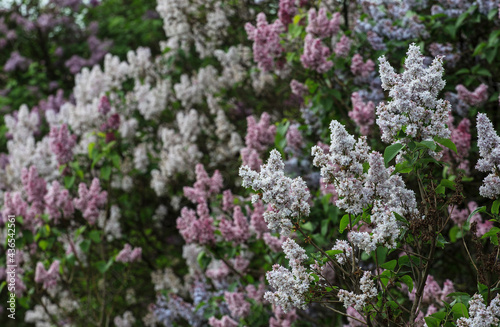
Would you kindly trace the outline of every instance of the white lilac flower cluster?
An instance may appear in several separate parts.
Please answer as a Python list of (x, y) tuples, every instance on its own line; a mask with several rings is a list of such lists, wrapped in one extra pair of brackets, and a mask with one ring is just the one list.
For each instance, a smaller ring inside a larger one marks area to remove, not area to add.
[[(368, 252), (374, 251), (378, 244), (392, 248), (396, 247), (396, 241), (400, 234), (402, 227), (393, 213), (406, 217), (417, 214), (415, 195), (413, 191), (406, 189), (404, 182), (399, 174), (393, 174), (394, 167), (385, 168), (383, 157), (380, 153), (374, 151), (369, 154), (369, 148), (364, 137), (360, 137), (357, 142), (338, 121), (332, 121), (330, 126), (331, 132), (331, 144), (328, 155), (318, 146), (313, 147), (312, 151), (314, 158), (313, 164), (321, 169), (321, 175), (325, 183), (333, 184), (338, 194), (336, 205), (350, 214), (361, 214), (365, 209), (370, 208), (371, 222), (375, 227), (371, 233), (365, 232), (351, 231), (350, 238), (354, 245)], [(369, 169), (365, 172), (363, 168), (364, 163), (369, 163)]]
[(361, 311), (367, 302), (377, 296), (377, 289), (371, 277), (371, 272), (365, 271), (362, 278), (360, 280), (360, 286), (361, 294), (357, 294), (341, 289), (338, 293), (339, 300), (343, 302), (346, 309), (352, 306), (358, 311)]
[[(217, 47), (222, 44), (224, 38), (227, 34), (227, 29), (230, 24), (227, 16), (231, 15), (233, 12), (230, 6), (224, 5), (222, 1), (208, 1), (194, 0), (190, 1), (178, 0), (159, 0), (156, 9), (163, 19), (165, 32), (169, 40), (163, 44), (162, 48), (180, 49), (189, 50), (189, 46), (193, 43), (201, 58), (210, 56)], [(198, 10), (200, 7), (206, 9), (203, 11)]]
[(266, 273), (266, 277), (271, 287), (275, 289), (274, 293), (269, 291), (265, 293), (264, 298), (273, 304), (280, 306), (286, 313), (294, 308), (306, 309), (306, 294), (309, 289), (310, 284), (314, 279), (302, 264), (308, 257), (305, 252), (294, 240), (289, 238), (283, 243), (282, 247), (286, 257), (289, 261), (291, 271), (277, 264), (273, 266), (273, 270)]
[(500, 171), (499, 169), (500, 165), (500, 138), (495, 131), (491, 122), (485, 114), (479, 113), (477, 117), (478, 145), (481, 157), (476, 164), (476, 169), (483, 172), (491, 172), (483, 181), (483, 184), (480, 188), (480, 195), (487, 198), (496, 199), (500, 194), (500, 179), (499, 175)]
[(424, 59), (418, 46), (411, 44), (409, 48), (405, 62), (405, 71), (401, 74), (397, 74), (384, 56), (380, 57), (380, 76), (383, 90), (388, 91), (392, 100), (387, 103), (381, 103), (377, 108), (377, 123), (382, 133), (381, 137), (384, 142), (391, 143), (396, 142), (396, 136), (403, 129), (408, 137), (401, 141), (408, 142), (410, 138), (418, 141), (432, 139), (436, 136), (443, 138), (450, 138), (450, 131), (446, 125), (451, 108), (448, 101), (437, 98), (438, 93), (444, 88), (445, 82), (442, 77), (444, 71), (442, 57), (436, 57), (430, 66), (426, 68), (423, 63)]
[[(342, 265), (347, 263), (347, 262), (351, 261), (353, 250), (352, 248), (347, 241), (338, 239), (337, 238), (335, 246), (331, 249), (334, 250), (339, 250), (344, 252), (342, 253), (336, 254), (335, 257), (338, 263)], [(357, 257), (356, 260), (357, 262)]]
[[(293, 227), (292, 219), (297, 219), (308, 216), (310, 211), (310, 207), (308, 201), (310, 195), (305, 182), (301, 177), (292, 179), (284, 175), (284, 165), (280, 153), (276, 150), (272, 150), (267, 163), (261, 166), (260, 172), (255, 171), (246, 165), (241, 167), (239, 173), (243, 180), (242, 186), (247, 187), (251, 187), (258, 192), (262, 192), (262, 201), (270, 204), (271, 210), (264, 212), (264, 218), (268, 225), (269, 229), (274, 230), (280, 228), (280, 233), (286, 236), (290, 235)], [(251, 202), (256, 203), (259, 199), (259, 195), (254, 195)]]
[(457, 327), (482, 327), (497, 326), (499, 322), (500, 312), (500, 295), (497, 295), (490, 303), (488, 307), (484, 304), (483, 298), (480, 294), (475, 294), (469, 302), (469, 318), (463, 317), (457, 320)]

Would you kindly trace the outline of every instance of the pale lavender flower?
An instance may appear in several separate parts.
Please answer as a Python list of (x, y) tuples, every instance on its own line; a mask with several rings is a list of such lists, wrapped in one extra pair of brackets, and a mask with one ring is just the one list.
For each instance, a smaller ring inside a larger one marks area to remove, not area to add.
[(283, 310), (280, 306), (276, 305), (272, 305), (272, 310), (274, 315), (275, 316), (270, 318), (269, 323), (269, 327), (291, 327), (293, 323), (297, 320), (298, 317), (295, 309), (291, 310), (287, 312)]
[(500, 194), (500, 179), (498, 175), (499, 171), (500, 157), (500, 138), (495, 131), (492, 124), (485, 114), (479, 113), (477, 117), (478, 145), (480, 154), (480, 158), (476, 165), (476, 169), (483, 172), (491, 172), (483, 181), (483, 185), (479, 189), (481, 196), (496, 200)]
[(463, 101), (472, 106), (478, 106), (485, 102), (488, 98), (488, 92), (487, 94), (488, 86), (484, 84), (479, 85), (473, 92), (468, 91), (466, 87), (461, 84), (456, 86), (456, 90), (458, 94), (459, 99)]
[(232, 222), (224, 218), (222, 218), (219, 224), (219, 228), (222, 235), (224, 239), (228, 241), (232, 241), (236, 244), (240, 244), (246, 241), (250, 237), (249, 226), (248, 222), (242, 211), (240, 206), (235, 206), (233, 214), (233, 220)]
[(394, 69), (388, 62), (385, 57), (380, 57), (380, 75), (383, 90), (389, 90), (389, 96), (393, 99), (386, 104), (382, 102), (377, 108), (377, 123), (382, 133), (381, 137), (384, 142), (391, 143), (396, 142), (396, 135), (404, 128), (407, 135), (402, 141), (407, 143), (411, 139), (418, 141), (432, 139), (436, 136), (443, 138), (450, 138), (450, 131), (446, 126), (451, 108), (449, 102), (441, 99), (437, 99), (438, 93), (443, 89), (445, 82), (442, 78), (443, 70), (441, 57), (436, 57), (429, 68), (423, 67), (423, 58), (419, 49), (415, 44), (411, 44), (407, 53), (404, 73), (400, 74), (395, 73)]
[(59, 278), (59, 264), (60, 264), (59, 260), (55, 260), (51, 265), (48, 270), (45, 270), (44, 266), (42, 262), (38, 262), (36, 268), (34, 281), (37, 283), (43, 283), (43, 289), (47, 289), (55, 287)]
[(308, 13), (308, 25), (306, 28), (306, 32), (314, 35), (320, 38), (325, 38), (337, 34), (340, 28), (340, 24), (341, 16), (339, 12), (334, 13), (331, 20), (328, 19), (325, 8), (321, 8), (318, 12), (313, 8), (311, 8)]
[(304, 141), (302, 135), (298, 129), (298, 125), (294, 124), (289, 127), (286, 134), (287, 146), (288, 147), (294, 152), (300, 152), (300, 151), (304, 145)]
[(18, 68), (23, 71), (27, 69), (31, 62), (32, 61), (24, 57), (17, 51), (13, 51), (10, 56), (6, 63), (4, 65), (4, 71), (6, 72), (10, 72), (15, 70)]
[(141, 260), (142, 253), (142, 249), (141, 247), (137, 247), (133, 249), (132, 248), (127, 242), (124, 247), (119, 253), (116, 257), (115, 259), (117, 262), (121, 262), (125, 263), (138, 261)]
[(293, 17), (297, 14), (297, 9), (295, 5), (295, 0), (280, 0), (279, 3), (279, 8), (278, 15), (279, 19), (285, 27), (289, 25), (293, 21)]
[(326, 59), (330, 56), (330, 52), (329, 48), (323, 45), (321, 39), (317, 38), (310, 34), (307, 34), (305, 40), (304, 48), (304, 52), (301, 56), (301, 62), (304, 67), (314, 70), (320, 73), (325, 73), (333, 67), (333, 62)]
[(45, 203), (45, 210), (49, 215), (49, 219), (54, 219), (54, 221), (57, 225), (59, 219), (62, 217), (66, 218), (70, 218), (73, 214), (74, 210), (72, 199), (67, 189), (61, 189), (60, 185), (57, 181), (53, 181), (51, 187), (47, 193), (44, 197)]
[(351, 46), (352, 41), (345, 35), (343, 35), (340, 40), (336, 43), (334, 51), (336, 55), (336, 56), (343, 57), (347, 57), (349, 53)]
[(99, 208), (103, 208), (107, 201), (107, 191), (101, 191), (99, 180), (98, 178), (94, 178), (90, 187), (88, 189), (85, 183), (80, 183), (78, 188), (79, 198), (75, 198), (73, 201), (74, 203), (74, 207), (82, 212), (84, 218), (88, 221), (90, 225), (94, 224), (99, 215)]
[(290, 88), (291, 86), (292, 93), (298, 96), (302, 97), (308, 94), (309, 92), (307, 86), (301, 83), (294, 79), (290, 82)]
[(360, 133), (363, 135), (368, 135), (372, 126), (375, 121), (375, 104), (371, 101), (364, 103), (361, 98), (358, 92), (354, 92), (351, 97), (352, 104), (354, 109), (348, 113), (349, 117), (360, 127)]
[(228, 316), (226, 315), (225, 315), (220, 319), (218, 319), (214, 317), (215, 316), (210, 317), (208, 322), (211, 327), (238, 327), (239, 323), (234, 320)]
[(285, 29), (281, 21), (277, 20), (272, 24), (267, 23), (266, 15), (263, 13), (259, 13), (257, 17), (257, 23), (256, 27), (249, 23), (245, 24), (245, 29), (248, 35), (248, 39), (254, 41), (253, 48), (254, 61), (257, 62), (260, 69), (264, 71), (270, 71), (275, 68), (280, 69), (283, 64), (280, 59), (284, 50), (280, 43), (280, 33), (284, 31)]
[(196, 175), (196, 181), (192, 187), (184, 187), (183, 191), (185, 196), (191, 201), (198, 204), (206, 202), (211, 195), (219, 193), (221, 188), (223, 184), (222, 176), (218, 170), (215, 171), (212, 177), (209, 177), (202, 164), (197, 164), (195, 169)]
[[(293, 226), (292, 219), (297, 219), (309, 215), (310, 209), (308, 201), (310, 195), (305, 182), (299, 177), (293, 180), (284, 175), (284, 164), (278, 151), (272, 150), (267, 164), (263, 165), (260, 172), (252, 170), (247, 166), (241, 166), (239, 174), (243, 181), (242, 186), (252, 188), (256, 191), (262, 191), (262, 201), (271, 204), (272, 209), (265, 212), (264, 217), (270, 229), (274, 229), (281, 228), (281, 233), (286, 236), (290, 234)], [(253, 203), (257, 202), (259, 196), (255, 195), (251, 198)]]
[(361, 294), (356, 294), (352, 292), (347, 291), (343, 289), (339, 290), (338, 294), (339, 300), (343, 302), (346, 309), (353, 306), (356, 311), (361, 311), (368, 302), (377, 296), (377, 290), (373, 281), (371, 277), (371, 273), (369, 271), (365, 271), (362, 278), (360, 280), (360, 286)]
[(482, 295), (476, 293), (469, 302), (469, 318), (464, 317), (457, 319), (457, 327), (489, 327), (493, 325), (495, 326), (499, 324), (500, 310), (500, 295), (497, 295), (490, 303), (488, 307), (484, 304)]
[(350, 68), (352, 73), (356, 76), (360, 76), (364, 78), (369, 77), (370, 73), (374, 71), (375, 66), (374, 62), (370, 59), (369, 59), (365, 62), (363, 62), (363, 57), (359, 54), (355, 54), (352, 59)]
[(233, 318), (243, 318), (247, 316), (250, 312), (250, 303), (246, 301), (243, 293), (237, 292), (224, 292), (224, 297)]
[(73, 154), (73, 148), (76, 144), (77, 135), (71, 135), (65, 123), (59, 128), (52, 126), (49, 136), (50, 142), (50, 146), (52, 151), (56, 156), (59, 164), (63, 165), (71, 161)]

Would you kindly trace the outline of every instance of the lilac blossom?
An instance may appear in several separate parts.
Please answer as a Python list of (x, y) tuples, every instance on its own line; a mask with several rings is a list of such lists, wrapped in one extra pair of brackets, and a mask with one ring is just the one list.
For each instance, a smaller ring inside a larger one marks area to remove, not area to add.
[(11, 72), (17, 69), (23, 70), (23, 71), (27, 69), (31, 62), (32, 61), (24, 57), (17, 51), (13, 51), (10, 56), (9, 58), (4, 65), (4, 71), (7, 72)]
[(462, 317), (457, 320), (457, 327), (488, 327), (493, 325), (497, 326), (499, 322), (500, 312), (500, 295), (497, 295), (490, 303), (488, 307), (484, 304), (483, 297), (479, 294), (476, 293), (469, 302), (469, 318)]
[(303, 97), (309, 93), (309, 91), (306, 85), (303, 84), (294, 79), (290, 82), (290, 88), (291, 86), (292, 93), (298, 96)]
[(451, 108), (449, 102), (441, 99), (437, 99), (438, 93), (443, 89), (445, 82), (442, 78), (443, 72), (442, 57), (436, 57), (428, 68), (423, 67), (423, 58), (419, 49), (415, 44), (411, 44), (409, 48), (405, 62), (405, 71), (401, 74), (396, 73), (385, 57), (380, 57), (380, 76), (382, 83), (382, 88), (387, 91), (392, 99), (389, 103), (381, 103), (377, 108), (377, 123), (382, 133), (381, 137), (384, 142), (391, 143), (396, 142), (396, 136), (404, 126), (405, 132), (408, 136), (401, 141), (408, 142), (412, 138), (418, 141), (432, 139), (436, 136), (443, 138), (449, 138), (450, 132), (446, 125)]
[(281, 307), (285, 313), (294, 308), (306, 308), (305, 296), (309, 289), (310, 283), (314, 280), (312, 276), (302, 264), (308, 257), (305, 252), (294, 240), (289, 238), (283, 244), (283, 250), (291, 268), (291, 271), (277, 264), (273, 265), (273, 270), (266, 273), (266, 277), (270, 285), (276, 291), (272, 292), (269, 291), (265, 293), (265, 299), (273, 304)]
[(362, 278), (360, 280), (360, 286), (361, 294), (357, 294), (342, 289), (338, 291), (339, 300), (343, 302), (346, 309), (353, 306), (356, 311), (361, 311), (368, 302), (377, 296), (377, 290), (373, 281), (371, 277), (371, 272), (365, 271)]
[(223, 182), (222, 177), (218, 170), (215, 171), (212, 177), (209, 177), (202, 164), (197, 164), (195, 169), (196, 175), (196, 181), (192, 187), (184, 187), (184, 194), (188, 199), (194, 203), (204, 203), (211, 195), (219, 193), (222, 187)]
[(468, 104), (472, 106), (478, 106), (485, 102), (488, 98), (488, 92), (487, 94), (488, 86), (484, 84), (479, 85), (473, 92), (468, 91), (466, 87), (461, 84), (456, 86), (456, 90), (458, 94), (458, 98)]
[(449, 43), (443, 44), (434, 42), (430, 44), (429, 49), (431, 53), (431, 55), (435, 57), (439, 56), (443, 56), (444, 58), (444, 62), (450, 67), (455, 67), (456, 63), (458, 62), (460, 58), (460, 54), (458, 53), (453, 53), (453, 46)]
[(215, 241), (214, 234), (213, 219), (208, 214), (208, 210), (205, 203), (197, 205), (199, 209), (198, 212), (199, 218), (197, 218), (197, 212), (191, 209), (184, 207), (181, 211), (181, 216), (177, 220), (177, 228), (187, 243), (209, 244)]
[(482, 172), (491, 172), (483, 181), (483, 184), (479, 190), (481, 196), (492, 199), (496, 199), (500, 193), (500, 177), (498, 177), (500, 160), (500, 138), (495, 131), (491, 122), (486, 115), (487, 114), (479, 113), (477, 117), (478, 145), (480, 154), (480, 158), (476, 165), (476, 169)]
[(331, 20), (328, 19), (325, 8), (320, 8), (317, 13), (315, 8), (311, 8), (308, 13), (308, 25), (306, 28), (306, 32), (314, 35), (320, 38), (325, 38), (337, 34), (340, 29), (341, 16), (339, 12), (334, 13)]
[(223, 191), (222, 205), (222, 209), (227, 212), (231, 212), (234, 206), (234, 197), (230, 189)]
[(246, 147), (240, 150), (243, 164), (248, 166), (254, 170), (258, 170), (262, 164), (262, 160), (260, 158), (261, 153), (267, 150), (268, 146), (274, 142), (276, 130), (276, 126), (270, 124), (271, 117), (265, 111), (261, 116), (260, 120), (258, 124), (253, 116), (247, 116), (247, 133), (245, 139), (245, 143)]
[(281, 252), (282, 247), (283, 243), (283, 242), (288, 238), (281, 235), (280, 237), (273, 236), (271, 233), (268, 232), (264, 233), (262, 238), (267, 246), (274, 252)]
[(208, 322), (211, 327), (238, 327), (239, 323), (226, 315), (225, 315), (220, 319), (218, 319), (212, 316), (213, 317), (210, 317)]
[(276, 20), (273, 24), (268, 24), (265, 13), (259, 13), (257, 17), (257, 23), (256, 27), (249, 23), (245, 24), (245, 29), (248, 35), (248, 39), (254, 41), (253, 48), (254, 61), (257, 62), (260, 69), (264, 71), (270, 71), (275, 68), (280, 69), (282, 66), (281, 57), (284, 50), (280, 43), (280, 36), (279, 34), (285, 30), (283, 24), (280, 20)]
[(304, 53), (302, 54), (300, 59), (303, 66), (310, 69), (317, 71), (319, 73), (325, 73), (333, 67), (333, 62), (326, 59), (330, 56), (330, 52), (329, 48), (323, 45), (321, 39), (317, 38), (310, 34), (307, 34), (305, 38)]
[(343, 35), (340, 40), (336, 43), (334, 51), (336, 55), (336, 56), (343, 57), (347, 57), (349, 53), (351, 46), (352, 41), (345, 35)]
[(285, 27), (289, 25), (293, 21), (293, 17), (297, 14), (297, 9), (295, 5), (295, 0), (280, 0), (279, 3), (279, 8), (278, 15), (279, 19), (281, 22)]
[(60, 185), (57, 181), (53, 181), (51, 187), (47, 193), (44, 197), (45, 205), (45, 210), (49, 215), (49, 219), (53, 219), (57, 225), (59, 219), (63, 217), (66, 218), (70, 218), (74, 212), (74, 208), (72, 199), (67, 189), (61, 189)]
[(271, 317), (269, 321), (269, 327), (291, 327), (293, 323), (297, 320), (298, 317), (295, 309), (291, 310), (287, 312), (283, 310), (280, 306), (276, 305), (272, 305), (274, 317)]
[[(284, 175), (284, 164), (278, 151), (272, 150), (267, 164), (263, 165), (260, 172), (252, 170), (247, 166), (241, 166), (239, 174), (243, 181), (242, 186), (252, 188), (256, 191), (262, 191), (262, 200), (266, 203), (271, 204), (271, 210), (264, 212), (264, 218), (271, 230), (280, 228), (283, 235), (288, 236), (291, 232), (293, 226), (292, 219), (297, 219), (308, 216), (310, 211), (308, 200), (310, 195), (305, 182), (299, 177), (293, 180)], [(252, 202), (256, 203), (259, 198), (258, 194), (252, 197)]]
[(361, 98), (358, 92), (354, 92), (351, 97), (352, 104), (354, 109), (348, 113), (349, 117), (360, 127), (360, 133), (363, 135), (368, 135), (370, 132), (370, 130), (375, 121), (375, 106), (373, 102), (364, 103)]
[(356, 76), (360, 76), (365, 78), (369, 76), (370, 73), (374, 71), (375, 67), (375, 66), (374, 62), (370, 59), (363, 63), (363, 59), (361, 55), (357, 54), (355, 54), (352, 59), (350, 68), (352, 73)]
[(71, 135), (65, 123), (59, 128), (52, 126), (49, 136), (50, 140), (50, 146), (52, 151), (57, 157), (58, 162), (61, 166), (71, 161), (73, 156), (73, 149), (76, 143), (77, 135)]
[(44, 266), (42, 262), (38, 262), (36, 267), (35, 276), (35, 283), (43, 283), (43, 289), (47, 289), (55, 287), (59, 278), (59, 266), (60, 264), (59, 260), (55, 260), (50, 266), (48, 270), (45, 270)]
[(231, 223), (228, 219), (222, 218), (219, 224), (219, 228), (222, 235), (224, 239), (228, 241), (232, 241), (236, 244), (240, 244), (246, 241), (250, 236), (249, 229), (249, 225), (247, 220), (242, 211), (240, 206), (235, 206), (233, 214), (233, 220)]
[(288, 128), (286, 135), (287, 145), (292, 151), (296, 153), (300, 152), (300, 151), (304, 145), (304, 141), (302, 135), (298, 129), (298, 125), (294, 124)]
[(21, 217), (25, 218), (25, 225), (29, 225), (28, 217), (27, 212), (28, 214), (28, 204), (23, 200), (20, 192), (4, 192), (4, 198), (2, 214), (2, 222), (5, 223), (8, 216), (9, 215), (21, 216)]
[(137, 247), (133, 249), (132, 248), (127, 242), (124, 247), (118, 254), (115, 259), (117, 262), (121, 262), (125, 263), (138, 261), (141, 260), (142, 253), (142, 249), (141, 247)]
[(103, 208), (107, 201), (107, 191), (101, 191), (100, 183), (98, 178), (94, 178), (89, 189), (85, 183), (80, 183), (78, 190), (79, 198), (75, 198), (73, 201), (74, 203), (74, 207), (82, 212), (84, 218), (88, 221), (90, 225), (93, 225), (98, 217), (99, 213), (99, 208)]
[(335, 257), (338, 263), (342, 265), (347, 263), (348, 262), (352, 262), (353, 254), (353, 250), (352, 248), (347, 241), (338, 239), (337, 238), (335, 246), (331, 249), (334, 250), (340, 250), (344, 252), (342, 253), (336, 254)]
[(224, 292), (224, 297), (233, 318), (243, 318), (247, 316), (250, 312), (250, 303), (246, 301), (243, 293), (237, 292)]

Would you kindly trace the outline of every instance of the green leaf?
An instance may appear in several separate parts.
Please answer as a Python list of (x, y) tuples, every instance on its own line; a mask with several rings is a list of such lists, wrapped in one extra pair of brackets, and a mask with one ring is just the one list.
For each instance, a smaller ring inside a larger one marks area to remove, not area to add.
[(43, 250), (41, 251), (45, 251), (49, 245), (49, 242), (45, 240), (41, 240), (38, 245), (39, 245), (39, 247)]
[(111, 173), (111, 166), (106, 166), (108, 165), (101, 167), (101, 171), (100, 169), (101, 174), (101, 178), (104, 180), (109, 180)]
[(409, 265), (409, 259), (408, 255), (404, 255), (398, 258), (398, 263), (400, 267), (407, 265)]
[(331, 257), (332, 257), (338, 254), (342, 254), (343, 252), (343, 250), (329, 250), (324, 252), (329, 255)]
[(396, 143), (387, 147), (384, 152), (384, 162), (386, 167), (388, 167), (388, 163), (394, 158), (396, 157), (396, 156), (400, 151), (400, 150), (404, 148), (404, 145), (400, 143)]
[(440, 325), (441, 320), (438, 319), (434, 317), (430, 316), (429, 317), (425, 317), (424, 319), (428, 327), (439, 327)]
[(440, 144), (448, 148), (456, 153), (457, 153), (456, 145), (449, 139), (441, 138), (436, 136), (435, 138), (434, 136), (434, 140)]
[(493, 214), (497, 214), (499, 213), (500, 201), (500, 200), (495, 200), (493, 203), (491, 211)]
[(340, 222), (339, 231), (342, 234), (344, 230), (345, 230), (349, 223), (349, 215), (347, 214), (345, 214), (342, 218)]
[(380, 266), (381, 268), (389, 270), (394, 271), (395, 268), (397, 264), (397, 260), (392, 260), (385, 263)]
[(486, 206), (484, 206), (476, 208), (473, 212), (472, 211), (468, 217), (467, 222), (468, 223), (469, 223), (471, 218), (477, 213), (482, 212), (486, 212)]
[(470, 74), (470, 70), (466, 68), (463, 68), (459, 70), (455, 73), (455, 75), (466, 74)]
[(101, 233), (101, 232), (97, 230), (96, 230), (89, 232), (89, 238), (95, 243), (100, 243), (101, 241), (101, 237), (100, 239)]
[(407, 275), (405, 275), (398, 278), (402, 281), (402, 282), (408, 286), (409, 292), (412, 292), (414, 286), (413, 281), (411, 277)]
[(93, 155), (93, 150), (95, 146), (95, 142), (91, 142), (88, 146), (88, 151), (89, 159), (92, 159)]
[(394, 217), (395, 215), (396, 220), (402, 222), (406, 224), (409, 224), (409, 222), (403, 217), (396, 212), (394, 212)]
[(437, 237), (437, 241), (436, 246), (443, 248), (445, 247), (445, 244), (449, 244), (448, 240), (447, 242), (446, 240), (440, 232)]
[(436, 149), (436, 144), (432, 141), (423, 141), (416, 144), (420, 144), (432, 150), (433, 151), (437, 150)]
[(482, 53), (482, 50), (486, 47), (487, 43), (486, 42), (482, 42), (478, 44), (475, 49), (472, 55), (473, 56), (475, 56)]
[(202, 269), (206, 269), (211, 260), (211, 258), (207, 256), (205, 252), (203, 251), (202, 251), (198, 254), (197, 261), (198, 263)]
[(83, 240), (79, 245), (83, 252), (86, 253), (88, 252), (90, 247), (91, 241), (89, 240)]
[(469, 318), (467, 307), (462, 303), (455, 303), (457, 304), (453, 305), (452, 310), (455, 319), (461, 318), (462, 317)]
[(447, 179), (442, 179), (440, 183), (440, 185), (441, 185), (452, 190), (454, 190), (456, 189), (455, 184), (454, 182)]
[(110, 268), (113, 262), (113, 261), (112, 257), (107, 263), (104, 261), (103, 260), (96, 262), (96, 267), (100, 273), (101, 272), (103, 274)]
[(70, 189), (73, 185), (75, 181), (76, 177), (77, 176), (74, 175), (70, 176), (65, 176), (64, 179), (65, 187), (66, 189)]
[(2, 291), (6, 284), (6, 281), (3, 281), (0, 285), (0, 295)]
[(497, 15), (498, 9), (496, 8), (491, 10), (490, 10), (487, 16), (488, 18), (488, 20), (493, 20), (493, 18), (497, 17)]

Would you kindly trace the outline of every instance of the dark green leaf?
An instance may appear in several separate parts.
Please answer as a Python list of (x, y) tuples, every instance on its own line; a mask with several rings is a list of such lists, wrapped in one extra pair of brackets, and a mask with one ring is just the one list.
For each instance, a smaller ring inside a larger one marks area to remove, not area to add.
[(442, 138), (436, 137), (434, 137), (434, 140), (440, 144), (448, 148), (456, 153), (457, 153), (456, 145), (449, 139)]
[(392, 260), (385, 263), (380, 266), (381, 268), (389, 270), (394, 271), (395, 268), (397, 264), (397, 260)]
[(394, 158), (396, 157), (396, 156), (400, 151), (400, 150), (404, 148), (404, 145), (400, 143), (396, 143), (387, 147), (384, 152), (384, 162), (386, 167), (388, 167), (388, 163)]
[(344, 233), (343, 232), (349, 224), (349, 215), (347, 214), (345, 214), (342, 218), (340, 222), (339, 231), (340, 233)]

